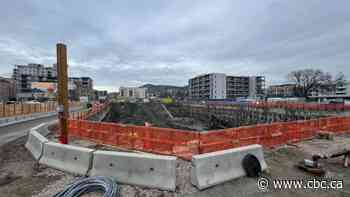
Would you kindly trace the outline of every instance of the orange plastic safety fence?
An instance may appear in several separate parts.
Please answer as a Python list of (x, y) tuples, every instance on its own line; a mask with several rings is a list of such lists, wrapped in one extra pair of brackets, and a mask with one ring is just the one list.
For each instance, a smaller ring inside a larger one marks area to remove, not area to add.
[(259, 125), (256, 126), (258, 127), (250, 126), (246, 126), (237, 128), (237, 134), (239, 141), (239, 145), (242, 146), (254, 144), (258, 143), (259, 145), (261, 137), (264, 135), (265, 128), (259, 127)]
[(239, 146), (239, 143), (237, 133), (237, 129), (232, 128), (234, 129), (227, 129), (214, 131), (200, 132), (199, 136), (199, 140), (200, 144), (199, 145), (199, 149), (200, 153), (205, 153), (223, 150)]
[(174, 146), (174, 142), (172, 141), (174, 133), (174, 132), (165, 128), (143, 127), (136, 127), (135, 125), (134, 129), (135, 135), (135, 140), (136, 142), (134, 148), (140, 150), (144, 150), (144, 151), (157, 153), (164, 154), (172, 154), (172, 147)]
[(259, 126), (261, 131), (263, 135), (262, 135), (260, 140), (260, 144), (264, 145), (265, 147), (272, 148), (286, 143), (288, 139), (287, 138), (285, 131), (285, 124), (277, 123), (273, 123), (275, 124), (266, 124)]
[(253, 144), (260, 144), (265, 147), (270, 148), (311, 138), (319, 131), (322, 130), (336, 133), (336, 134), (350, 131), (350, 117), (330, 117), (312, 120), (298, 121), (257, 125), (203, 132), (187, 131), (175, 129), (151, 127), (126, 125), (113, 123), (105, 123), (82, 120), (69, 120), (69, 135), (93, 141), (97, 143), (112, 145), (122, 148), (137, 150), (159, 154), (174, 155), (186, 159), (191, 159), (193, 155), (217, 151)]
[(350, 131), (350, 117), (343, 117), (343, 129), (346, 133), (346, 131)]
[(69, 131), (70, 136), (80, 137), (84, 139), (88, 139), (97, 143), (113, 145), (122, 148), (138, 150), (155, 153), (172, 155), (176, 155), (189, 160), (194, 154), (199, 154), (199, 134), (195, 132), (172, 129), (151, 127), (134, 126), (111, 123), (103, 123), (80, 120), (69, 120)]

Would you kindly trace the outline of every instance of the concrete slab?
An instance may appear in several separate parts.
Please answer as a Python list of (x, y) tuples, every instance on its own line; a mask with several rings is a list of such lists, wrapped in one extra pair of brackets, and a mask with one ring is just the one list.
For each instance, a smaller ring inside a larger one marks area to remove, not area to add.
[(260, 162), (262, 169), (266, 170), (267, 166), (264, 157), (261, 145), (256, 144), (227, 150), (193, 156), (192, 160), (191, 179), (192, 184), (196, 186), (199, 189), (204, 189), (227, 181), (232, 180), (239, 177), (245, 176), (245, 171), (242, 165), (242, 159), (248, 154), (252, 154), (257, 157)]
[(85, 175), (87, 174), (91, 164), (93, 149), (86, 148), (62, 144), (51, 142), (44, 143), (43, 154), (39, 161), (40, 164), (44, 164), (51, 167), (64, 171), (69, 172), (74, 174)]
[(90, 176), (95, 176), (99, 175), (106, 176), (111, 176), (115, 178), (118, 182), (143, 186), (167, 190), (174, 191), (176, 186), (176, 157), (168, 156), (151, 155), (147, 154), (147, 155), (135, 153), (116, 152), (108, 151), (95, 151), (93, 154), (94, 156), (92, 168), (90, 172)]
[(30, 152), (36, 160), (39, 160), (42, 154), (43, 150), (43, 145), (49, 141), (37, 131), (38, 128), (44, 125), (45, 124), (41, 124), (36, 127), (32, 128), (28, 134), (28, 138), (26, 143), (25, 146)]

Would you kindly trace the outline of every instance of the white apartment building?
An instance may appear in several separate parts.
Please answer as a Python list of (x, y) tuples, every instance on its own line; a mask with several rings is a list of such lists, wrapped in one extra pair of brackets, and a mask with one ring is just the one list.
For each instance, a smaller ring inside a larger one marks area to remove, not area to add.
[(45, 66), (40, 64), (30, 64), (26, 65), (15, 65), (15, 69), (14, 67), (13, 72), (12, 78), (16, 81), (16, 88), (18, 93), (32, 92), (31, 91), (31, 83), (34, 82), (56, 82), (57, 80), (57, 70), (56, 66), (48, 67)]
[(189, 80), (189, 94), (191, 98), (196, 99), (225, 99), (226, 97), (226, 76), (225, 74), (217, 73), (209, 73), (211, 74), (206, 74), (197, 76)]
[(189, 95), (191, 99), (207, 100), (216, 99), (232, 99), (245, 97), (245, 98), (249, 97), (253, 98), (263, 96), (265, 93), (265, 77), (261, 76), (227, 76), (226, 74), (218, 73), (210, 73), (208, 74), (200, 75), (193, 78), (189, 80)]
[(336, 88), (336, 95), (345, 95), (350, 96), (350, 82), (347, 82), (341, 85), (337, 85)]
[(146, 98), (146, 92), (147, 88), (131, 87), (120, 87), (120, 96), (128, 98), (131, 98), (142, 99)]

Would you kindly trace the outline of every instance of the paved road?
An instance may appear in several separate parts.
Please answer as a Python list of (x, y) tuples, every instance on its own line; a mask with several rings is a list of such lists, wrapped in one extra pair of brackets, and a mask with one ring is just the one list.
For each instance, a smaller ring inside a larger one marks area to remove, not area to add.
[[(30, 129), (40, 124), (45, 122), (49, 122), (57, 119), (57, 115), (53, 115), (51, 116), (37, 119), (11, 125), (2, 127), (0, 127), (0, 146), (7, 143), (19, 138), (20, 137), (25, 136)], [(71, 109), (71, 111), (76, 111), (83, 110), (82, 108), (79, 107)]]
[(45, 122), (49, 122), (54, 120), (57, 119), (57, 115), (53, 115), (53, 116), (33, 120), (20, 123), (3, 127), (0, 127), (0, 146), (14, 140), (18, 138), (26, 135), (27, 131), (28, 131), (32, 128), (40, 124)]

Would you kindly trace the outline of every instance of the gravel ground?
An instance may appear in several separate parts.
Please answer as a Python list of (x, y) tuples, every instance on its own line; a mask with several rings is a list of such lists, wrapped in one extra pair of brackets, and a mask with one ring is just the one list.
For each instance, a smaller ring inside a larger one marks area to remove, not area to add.
[(61, 179), (63, 173), (50, 175), (42, 174), (43, 171), (55, 171), (48, 168), (38, 167), (35, 161), (27, 150), (25, 149), (24, 144), (26, 140), (26, 137), (23, 137), (10, 143), (4, 145), (0, 147), (0, 196), (13, 197), (17, 197), (30, 196), (35, 193), (38, 192), (44, 188), (49, 184)]

